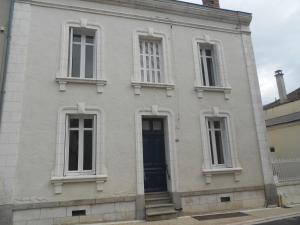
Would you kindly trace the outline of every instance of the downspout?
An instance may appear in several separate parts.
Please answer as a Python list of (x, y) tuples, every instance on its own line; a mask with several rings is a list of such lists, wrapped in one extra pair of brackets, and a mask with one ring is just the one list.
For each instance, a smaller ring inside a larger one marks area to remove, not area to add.
[(1, 126), (2, 113), (3, 109), (3, 105), (5, 90), (4, 91), (6, 79), (7, 74), (7, 70), (8, 60), (10, 48), (11, 35), (11, 31), (13, 16), (14, 6), (15, 0), (11, 0), (9, 12), (9, 17), (6, 37), (4, 38), (7, 39), (3, 42), (5, 42), (5, 46), (4, 51), (5, 52), (4, 65), (3, 72), (2, 81), (0, 80), (1, 85), (0, 86), (0, 124)]

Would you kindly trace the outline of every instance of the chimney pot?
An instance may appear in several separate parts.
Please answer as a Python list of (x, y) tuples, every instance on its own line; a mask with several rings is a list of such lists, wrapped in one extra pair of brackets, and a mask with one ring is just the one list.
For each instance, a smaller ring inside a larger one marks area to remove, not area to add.
[(216, 8), (220, 8), (219, 0), (203, 0), (203, 5), (209, 7)]
[(276, 80), (278, 89), (279, 97), (280, 97), (280, 101), (281, 103), (286, 102), (287, 98), (286, 87), (285, 88), (284, 76), (283, 78), (284, 74), (282, 71), (283, 70), (276, 70), (275, 73)]

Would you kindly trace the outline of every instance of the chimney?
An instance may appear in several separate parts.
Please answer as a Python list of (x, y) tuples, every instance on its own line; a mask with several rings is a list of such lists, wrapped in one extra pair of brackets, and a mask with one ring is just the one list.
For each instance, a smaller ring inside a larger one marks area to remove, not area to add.
[(220, 8), (219, 0), (203, 0), (203, 5), (209, 7), (216, 8)]
[(277, 70), (276, 72), (275, 70), (275, 74), (278, 90), (279, 95), (280, 99), (281, 104), (282, 103), (286, 101), (287, 100), (287, 96), (285, 84), (283, 76), (285, 75), (283, 74), (282, 70)]

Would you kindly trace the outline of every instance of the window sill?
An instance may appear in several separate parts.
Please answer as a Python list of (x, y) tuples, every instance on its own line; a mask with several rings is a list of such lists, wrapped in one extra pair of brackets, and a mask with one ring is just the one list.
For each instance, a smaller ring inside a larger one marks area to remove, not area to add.
[(133, 81), (132, 83), (132, 87), (133, 85), (135, 95), (141, 95), (141, 91), (142, 87), (145, 88), (155, 88), (166, 89), (166, 93), (167, 97), (172, 97), (173, 93), (172, 93), (175, 88), (175, 85), (171, 83), (155, 83), (137, 82)]
[(230, 98), (230, 96), (232, 88), (230, 87), (226, 87), (210, 86), (195, 86), (195, 90), (198, 96), (198, 98), (203, 98), (203, 92), (219, 92), (224, 93), (224, 96), (226, 100), (229, 100)]
[(210, 184), (211, 183), (211, 179), (212, 175), (229, 174), (234, 174), (235, 178), (235, 181), (238, 182), (240, 181), (239, 176), (241, 174), (242, 170), (242, 168), (238, 167), (236, 168), (219, 168), (207, 169), (203, 169), (202, 171), (204, 175), (206, 180), (206, 184)]
[(56, 81), (59, 85), (59, 90), (63, 92), (66, 91), (66, 84), (69, 83), (87, 84), (93, 84), (97, 86), (97, 93), (103, 93), (103, 88), (107, 83), (107, 81), (106, 80), (88, 79), (78, 78), (62, 77), (58, 77), (57, 76)]
[(78, 176), (73, 176), (57, 177), (53, 177), (51, 178), (51, 182), (54, 186), (54, 193), (57, 194), (61, 194), (62, 192), (62, 187), (64, 183), (76, 183), (91, 182), (95, 182), (96, 184), (97, 191), (103, 191), (103, 185), (107, 180), (107, 175), (82, 175)]

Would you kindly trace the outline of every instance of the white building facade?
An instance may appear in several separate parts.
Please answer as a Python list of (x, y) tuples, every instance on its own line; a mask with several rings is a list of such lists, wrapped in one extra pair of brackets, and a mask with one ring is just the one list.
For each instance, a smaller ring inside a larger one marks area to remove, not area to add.
[(17, 0), (14, 9), (11, 41), (0, 134), (0, 207), (10, 206), (13, 224), (26, 224), (29, 220), (41, 224), (56, 224), (139, 219), (147, 217), (147, 198), (153, 193), (168, 193), (173, 210), (185, 212), (209, 212), (217, 210), (261, 207), (274, 202), (274, 188), (265, 135), (265, 129), (249, 26), (251, 19), (250, 14), (173, 1), (85, 0)]

